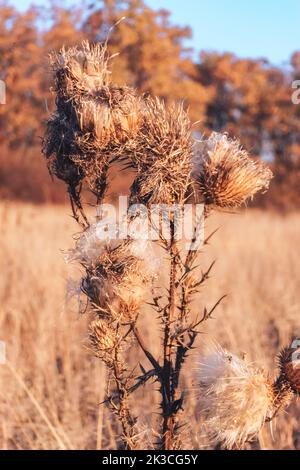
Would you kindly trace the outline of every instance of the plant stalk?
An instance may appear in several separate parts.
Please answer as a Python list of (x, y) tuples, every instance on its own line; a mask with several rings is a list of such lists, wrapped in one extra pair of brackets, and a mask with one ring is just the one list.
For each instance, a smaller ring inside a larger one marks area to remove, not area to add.
[(177, 259), (177, 249), (175, 237), (175, 233), (174, 220), (171, 220), (171, 235), (169, 252), (170, 250), (170, 269), (169, 292), (169, 303), (164, 316), (164, 356), (163, 371), (161, 379), (163, 420), (162, 431), (163, 440), (162, 445), (164, 450), (170, 450), (173, 448), (173, 444), (176, 419), (174, 405), (174, 390), (172, 385), (174, 372), (172, 339), (171, 334), (171, 327), (176, 319), (176, 291)]

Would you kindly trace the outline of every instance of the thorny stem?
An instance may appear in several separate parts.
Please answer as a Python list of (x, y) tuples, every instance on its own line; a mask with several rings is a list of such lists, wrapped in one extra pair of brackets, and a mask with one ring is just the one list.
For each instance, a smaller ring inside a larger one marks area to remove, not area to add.
[(133, 327), (133, 331), (139, 345), (142, 350), (154, 368), (156, 372), (157, 375), (160, 376), (161, 370), (161, 368), (159, 364), (152, 355), (147, 348), (142, 337), (139, 332), (139, 331), (135, 324)]
[[(68, 190), (73, 217), (80, 226), (84, 229), (86, 229), (89, 225), (89, 223), (82, 206), (80, 195), (81, 189), (81, 185), (78, 191), (74, 186), (70, 185), (69, 184)], [(79, 215), (78, 214), (78, 210), (82, 218), (82, 220), (81, 220)]]
[[(130, 394), (134, 392), (146, 383), (150, 378), (157, 377), (157, 373), (156, 370), (152, 369), (147, 372), (141, 376), (137, 378), (137, 382), (132, 386), (128, 388), (127, 392)], [(106, 399), (99, 403), (99, 405), (110, 402), (114, 399), (118, 399), (118, 393), (114, 393), (114, 394), (108, 396)]]
[(175, 231), (174, 222), (171, 220), (171, 238), (170, 243), (167, 249), (170, 255), (169, 301), (165, 309), (163, 318), (164, 322), (164, 363), (161, 376), (161, 385), (163, 418), (162, 433), (163, 436), (162, 447), (167, 450), (173, 449), (175, 445), (178, 446), (179, 442), (176, 438), (177, 414), (181, 408), (183, 400), (183, 395), (180, 391), (179, 386), (179, 382), (180, 374), (188, 353), (192, 348), (198, 333), (195, 328), (210, 315), (210, 312), (205, 314), (201, 320), (190, 324), (186, 323), (190, 312), (189, 307), (192, 295), (198, 292), (198, 288), (207, 278), (212, 266), (208, 270), (199, 281), (195, 283), (191, 290), (188, 285), (192, 282), (192, 277), (193, 266), (197, 256), (191, 245), (184, 261), (181, 258), (178, 246), (175, 237)]
[(120, 365), (119, 352), (116, 347), (114, 354), (113, 368), (115, 381), (116, 383), (119, 401), (118, 413), (121, 423), (124, 437), (124, 441), (126, 450), (134, 450), (136, 446), (135, 445), (132, 439), (133, 435), (133, 430), (134, 420), (131, 415), (129, 410), (128, 399), (128, 394), (126, 385), (123, 380)]
[(175, 422), (174, 395), (174, 389), (172, 385), (174, 372), (173, 361), (173, 352), (171, 330), (171, 326), (174, 322), (176, 318), (176, 278), (178, 261), (177, 256), (178, 255), (175, 237), (175, 232), (174, 221), (171, 221), (170, 258), (171, 256), (170, 265), (169, 301), (169, 303), (164, 314), (164, 341), (163, 345), (164, 349), (164, 357), (163, 370), (161, 378), (162, 401), (163, 421), (162, 429), (163, 441), (163, 448), (166, 450), (171, 450), (173, 445)]

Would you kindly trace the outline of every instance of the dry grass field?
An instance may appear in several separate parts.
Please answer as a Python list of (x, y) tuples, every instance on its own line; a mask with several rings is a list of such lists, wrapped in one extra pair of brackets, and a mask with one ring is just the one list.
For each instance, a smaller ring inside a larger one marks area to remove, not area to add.
[[(114, 449), (120, 444), (114, 439), (116, 422), (105, 407), (98, 406), (104, 395), (105, 371), (96, 359), (90, 356), (84, 345), (87, 329), (87, 318), (78, 313), (76, 298), (69, 300), (70, 279), (79, 276), (79, 271), (65, 262), (62, 251), (71, 245), (71, 235), (79, 229), (69, 216), (69, 208), (0, 203), (0, 340), (6, 343), (7, 363), (0, 366), (0, 449)], [(206, 448), (197, 402), (197, 390), (193, 384), (204, 345), (216, 341), (237, 354), (246, 354), (252, 360), (268, 369), (272, 376), (276, 371), (276, 354), (280, 348), (288, 343), (291, 337), (300, 335), (299, 308), (300, 276), (300, 214), (281, 215), (249, 210), (238, 215), (221, 214), (208, 219), (206, 233), (221, 227), (200, 259), (206, 268), (213, 259), (217, 260), (212, 277), (206, 285), (202, 295), (200, 309), (206, 303), (209, 307), (223, 294), (229, 294), (215, 312), (213, 319), (206, 323), (199, 339), (199, 349), (189, 356), (189, 376), (184, 377), (187, 392), (186, 407), (189, 424), (186, 429), (186, 448)], [(261, 433), (258, 446), (265, 449), (300, 449), (299, 403), (293, 402), (287, 411), (273, 422), (273, 431), (267, 424)], [(147, 446), (154, 417), (147, 415), (149, 396), (142, 390), (135, 396), (134, 409), (142, 419), (141, 433)], [(146, 313), (141, 325), (153, 348), (160, 338), (149, 330), (152, 321)], [(188, 432), (191, 425), (193, 433)]]

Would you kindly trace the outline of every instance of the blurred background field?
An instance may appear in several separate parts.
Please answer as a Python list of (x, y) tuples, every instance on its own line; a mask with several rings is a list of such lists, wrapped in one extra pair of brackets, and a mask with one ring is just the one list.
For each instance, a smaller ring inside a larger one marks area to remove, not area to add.
[[(200, 258), (204, 270), (216, 258), (212, 277), (203, 290), (198, 307), (212, 306), (221, 295), (228, 295), (205, 325), (199, 340), (199, 351), (191, 353), (189, 372), (183, 379), (188, 395), (186, 410), (189, 418), (185, 448), (207, 448), (197, 407), (197, 395), (193, 385), (197, 374), (195, 367), (205, 345), (215, 341), (234, 352), (248, 357), (276, 375), (276, 353), (294, 337), (299, 337), (300, 246), (300, 105), (292, 104), (292, 81), (300, 79), (300, 40), (292, 44), (284, 63), (273, 63), (257, 51), (257, 58), (222, 51), (193, 49), (188, 47), (192, 32), (188, 26), (175, 24), (167, 10), (156, 8), (155, 2), (104, 0), (97, 2), (78, 2), (74, 5), (53, 1), (41, 6), (24, 7), (28, 2), (0, 2), (0, 79), (6, 83), (6, 104), (0, 107), (0, 340), (6, 342), (8, 363), (0, 366), (0, 449), (115, 449), (120, 443), (115, 440), (117, 422), (105, 407), (97, 406), (104, 396), (104, 369), (85, 349), (88, 318), (79, 313), (73, 279), (79, 278), (80, 270), (65, 262), (62, 250), (72, 248), (72, 236), (79, 230), (70, 215), (63, 184), (51, 180), (41, 154), (41, 143), (46, 121), (54, 107), (47, 56), (50, 50), (79, 43), (83, 39), (103, 41), (112, 25), (125, 15), (127, 19), (120, 23), (108, 41), (110, 53), (121, 53), (112, 63), (113, 78), (118, 83), (134, 86), (142, 93), (156, 94), (168, 102), (183, 100), (195, 125), (195, 135), (209, 135), (212, 131), (225, 132), (238, 138), (253, 157), (267, 161), (275, 175), (268, 193), (259, 197), (252, 206), (239, 214), (217, 214), (207, 220), (205, 231), (209, 233), (220, 227)], [(273, 424), (273, 431), (267, 424), (260, 436), (259, 447), (269, 449), (300, 449), (299, 405), (296, 401)], [(150, 398), (141, 389), (133, 403), (136, 414), (144, 418), (140, 433), (148, 447), (154, 416), (149, 416), (147, 402)], [(115, 171), (112, 175), (113, 188), (109, 195), (111, 200), (125, 193), (132, 176), (127, 172)], [(149, 329), (149, 312), (145, 312), (140, 321), (148, 342), (155, 348), (160, 340), (159, 331), (154, 338)], [(286, 0), (283, 4), (291, 19), (297, 16), (292, 8), (293, 0)], [(134, 346), (128, 360), (137, 361)], [(236, 42), (243, 41), (237, 32)]]
[[(104, 395), (104, 371), (96, 360), (90, 356), (84, 345), (87, 332), (87, 316), (79, 314), (76, 296), (71, 300), (66, 297), (71, 280), (79, 276), (73, 265), (65, 263), (62, 249), (71, 248), (70, 236), (78, 230), (72, 219), (67, 217), (69, 209), (65, 207), (41, 206), (12, 203), (1, 203), (0, 288), (0, 339), (6, 341), (8, 364), (0, 366), (1, 402), (0, 448), (5, 449), (114, 448), (118, 445), (114, 437), (115, 421), (105, 407), (97, 407)], [(217, 260), (212, 277), (204, 290), (198, 307), (200, 312), (205, 303), (209, 308), (225, 292), (228, 296), (215, 312), (214, 318), (205, 324), (199, 340), (200, 352), (194, 351), (189, 359), (191, 373), (183, 378), (188, 393), (187, 410), (193, 433), (187, 432), (186, 447), (206, 448), (197, 411), (197, 394), (192, 383), (196, 376), (197, 361), (201, 361), (201, 349), (215, 341), (239, 355), (247, 354), (248, 358), (275, 375), (276, 367), (275, 355), (293, 336), (300, 335), (299, 315), (300, 257), (299, 251), (300, 235), (298, 230), (300, 215), (294, 212), (287, 216), (251, 210), (239, 215), (220, 214), (209, 219), (206, 225), (207, 233), (216, 228), (221, 227), (199, 260), (205, 269), (213, 259)], [(273, 440), (267, 424), (259, 441), (263, 449), (300, 449), (299, 419), (300, 415), (299, 403), (293, 403), (287, 412), (273, 423)], [(148, 440), (153, 417), (147, 415), (149, 395), (140, 391), (134, 402), (135, 411), (145, 424), (141, 431)], [(149, 332), (149, 315), (145, 314), (140, 320), (147, 341), (154, 350), (159, 341), (159, 331), (155, 337)], [(133, 364), (137, 361), (134, 346), (129, 358)]]

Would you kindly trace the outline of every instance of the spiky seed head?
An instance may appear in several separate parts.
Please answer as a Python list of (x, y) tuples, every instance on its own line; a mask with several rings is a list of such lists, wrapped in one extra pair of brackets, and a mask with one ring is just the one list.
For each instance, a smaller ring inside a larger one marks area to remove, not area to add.
[(101, 44), (91, 44), (87, 41), (83, 41), (80, 48), (78, 46), (67, 48), (63, 47), (58, 53), (55, 52), (50, 54), (50, 63), (52, 67), (55, 79), (55, 92), (62, 98), (72, 98), (86, 90), (95, 91), (101, 87), (109, 84), (110, 80), (110, 72), (108, 66), (110, 58), (106, 46)]
[(97, 318), (90, 324), (89, 330), (89, 334), (90, 344), (93, 351), (95, 355), (99, 356), (103, 355), (103, 352), (111, 350), (115, 347), (117, 338), (116, 332), (113, 328), (107, 321), (103, 319)]
[(280, 353), (278, 358), (280, 371), (280, 378), (281, 382), (285, 384), (286, 387), (291, 389), (295, 394), (300, 395), (300, 347), (296, 348), (290, 347), (285, 347)]
[[(50, 54), (50, 62), (53, 70), (54, 80), (54, 90), (56, 94), (56, 111), (48, 121), (43, 144), (43, 151), (48, 161), (49, 171), (66, 182), (73, 192), (73, 201), (79, 206), (78, 198), (75, 193), (80, 194), (79, 183), (87, 177), (86, 167), (79, 162), (87, 158), (85, 152), (88, 146), (90, 151), (89, 155), (94, 152), (91, 144), (91, 133), (82, 133), (76, 110), (76, 102), (89, 93), (94, 93), (96, 89), (109, 83), (108, 56), (106, 48), (99, 45), (91, 45), (86, 41), (80, 46), (67, 49), (62, 48), (59, 53)], [(107, 169), (107, 159), (104, 154), (97, 162), (94, 171), (94, 176), (87, 179), (91, 181), (92, 189), (97, 190), (98, 195), (105, 190), (103, 178)]]
[(142, 100), (137, 96), (135, 91), (129, 87), (113, 86), (111, 85), (98, 90), (95, 94), (89, 94), (81, 99), (77, 99), (76, 107), (75, 109), (81, 131), (86, 133), (88, 132), (93, 134), (95, 139), (95, 144), (99, 149), (103, 149), (110, 145), (119, 145), (124, 143), (129, 139), (134, 137), (139, 128), (142, 118)]
[(57, 109), (48, 122), (43, 147), (44, 154), (48, 160), (49, 170), (62, 179), (69, 185), (76, 188), (84, 178), (89, 188), (100, 200), (106, 189), (106, 176), (110, 162), (125, 154), (128, 143), (138, 130), (142, 120), (142, 100), (132, 88), (112, 85), (110, 79), (109, 62), (111, 58), (108, 53), (106, 45), (97, 44), (93, 45), (84, 41), (80, 47), (64, 48), (58, 53), (52, 54), (50, 58), (54, 74)]
[(162, 101), (157, 98), (147, 98), (144, 107), (143, 123), (136, 137), (130, 158), (131, 164), (137, 171), (138, 175), (131, 188), (131, 203), (137, 203), (154, 204), (159, 203), (172, 204), (183, 200), (190, 184), (190, 177), (192, 154), (191, 125), (186, 112), (181, 105), (174, 105), (168, 106)]
[(97, 44), (93, 45), (84, 40), (80, 48), (74, 47), (67, 49), (63, 48), (59, 53), (51, 55), (51, 61), (55, 77), (55, 89), (58, 97), (57, 102), (58, 112), (63, 114), (69, 119), (76, 118), (73, 124), (75, 131), (79, 131), (78, 144), (83, 151), (92, 150), (92, 144), (100, 150), (111, 144), (119, 144), (133, 135), (137, 132), (141, 119), (141, 112), (142, 100), (137, 96), (135, 91), (128, 87), (117, 86), (110, 83), (110, 72), (108, 67), (110, 59), (106, 45)]
[(82, 263), (86, 270), (86, 275), (82, 282), (82, 286), (83, 292), (87, 295), (90, 300), (92, 305), (102, 310), (111, 316), (125, 314), (128, 316), (129, 310), (134, 314), (147, 297), (149, 288), (152, 285), (155, 275), (154, 271), (150, 268), (152, 262), (148, 268), (144, 252), (144, 258), (132, 254), (130, 242), (125, 242), (114, 247), (109, 245), (103, 246), (94, 260)]
[(196, 193), (207, 206), (225, 208), (233, 208), (238, 207), (244, 204), (258, 192), (267, 190), (272, 177), (272, 173), (263, 162), (251, 159), (245, 150), (241, 148), (240, 144), (238, 140), (232, 140), (225, 134), (214, 133), (213, 132), (208, 139), (198, 142), (195, 152), (193, 170), (193, 175), (196, 185)]
[(273, 390), (269, 378), (263, 371), (256, 368), (235, 356), (220, 348), (216, 348), (210, 355), (201, 362), (199, 374), (199, 404), (206, 417), (205, 428), (212, 443), (227, 449), (238, 448), (243, 448), (246, 442), (256, 437), (273, 408)]

